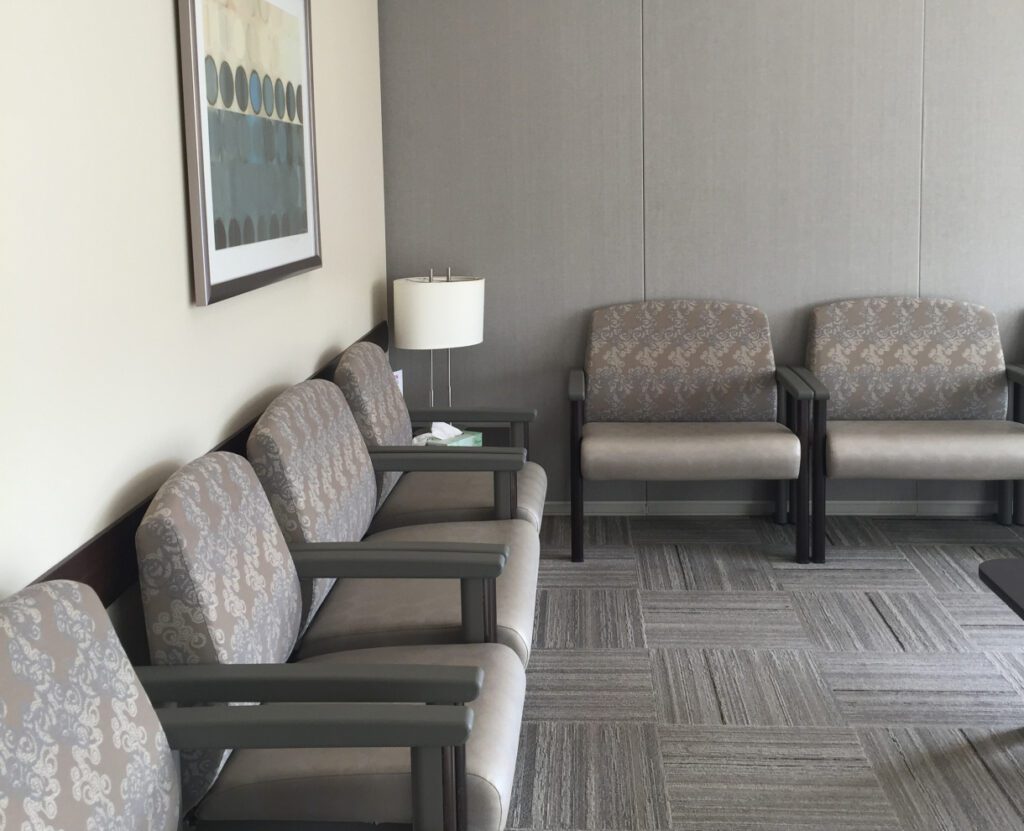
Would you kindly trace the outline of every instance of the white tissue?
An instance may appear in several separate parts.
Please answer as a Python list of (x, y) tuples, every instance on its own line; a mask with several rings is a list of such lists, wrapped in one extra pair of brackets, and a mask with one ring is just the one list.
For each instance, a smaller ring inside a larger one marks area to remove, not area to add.
[(433, 422), (431, 425), (431, 434), (437, 438), (443, 440), (448, 440), (456, 437), (462, 434), (462, 430), (448, 423), (440, 422)]
[(413, 445), (418, 446), (423, 446), (429, 443), (432, 439), (443, 442), (454, 438), (462, 434), (462, 430), (448, 423), (440, 422), (432, 422), (430, 431), (413, 437)]

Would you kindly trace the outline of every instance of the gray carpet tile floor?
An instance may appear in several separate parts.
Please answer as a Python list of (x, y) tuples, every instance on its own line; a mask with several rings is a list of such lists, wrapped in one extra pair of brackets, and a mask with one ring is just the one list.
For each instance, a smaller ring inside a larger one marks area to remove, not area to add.
[(813, 831), (945, 831), (1024, 830), (1024, 624), (978, 581), (977, 566), (986, 559), (1024, 556), (1024, 529), (986, 521), (836, 517), (828, 523), (828, 564), (799, 566), (792, 562), (792, 529), (761, 518), (594, 517), (586, 521), (587, 563), (570, 563), (568, 518), (548, 517), (541, 530), (542, 556), (534, 637), (518, 766), (508, 827), (525, 831)]

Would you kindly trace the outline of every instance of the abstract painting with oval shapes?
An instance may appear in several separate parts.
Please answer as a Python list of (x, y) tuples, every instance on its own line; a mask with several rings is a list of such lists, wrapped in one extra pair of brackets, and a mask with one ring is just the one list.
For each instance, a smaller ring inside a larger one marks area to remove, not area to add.
[(321, 265), (318, 219), (310, 39), (309, 0), (179, 0), (194, 277), (196, 304), (205, 305)]

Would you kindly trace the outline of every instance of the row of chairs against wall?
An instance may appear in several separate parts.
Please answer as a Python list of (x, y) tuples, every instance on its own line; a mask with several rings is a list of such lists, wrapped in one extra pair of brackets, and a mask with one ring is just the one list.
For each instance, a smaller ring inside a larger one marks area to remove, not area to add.
[(777, 521), (795, 523), (796, 561), (823, 563), (826, 555), (826, 492), (829, 479), (989, 480), (999, 482), (998, 521), (1011, 523), (1016, 482), (1018, 523), (1024, 520), (1024, 425), (1019, 425), (1024, 368), (1006, 364), (995, 314), (982, 306), (946, 298), (877, 297), (829, 302), (812, 310), (804, 367), (776, 367), (766, 315), (754, 306), (714, 301), (672, 300), (622, 304), (596, 310), (593, 315), (584, 367), (569, 374), (572, 559), (583, 560), (583, 485), (586, 480), (663, 480), (674, 481), (754, 479), (778, 481)]
[(395, 825), (434, 831), (500, 831), (507, 821), (530, 654), (546, 476), (520, 446), (465, 448), (411, 447), (413, 421), (442, 418), (500, 425), (525, 444), (532, 410), (408, 411), (382, 349), (362, 342), (343, 353), (333, 380), (305, 381), (279, 395), (256, 422), (242, 455), (217, 451), (185, 464), (156, 493), (135, 536), (150, 665), (132, 667), (101, 603), (89, 587), (71, 581), (43, 581), (0, 603), (0, 734), (5, 747), (0, 826), (174, 830), (182, 819), (194, 827), (247, 830)]

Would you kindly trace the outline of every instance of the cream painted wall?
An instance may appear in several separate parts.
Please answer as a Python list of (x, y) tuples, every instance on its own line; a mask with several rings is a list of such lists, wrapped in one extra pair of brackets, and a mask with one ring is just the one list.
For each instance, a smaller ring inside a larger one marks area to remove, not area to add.
[(380, 94), (376, 0), (313, 0), (312, 18), (323, 268), (206, 308), (192, 306), (175, 3), (111, 0), (103, 5), (37, 0), (6, 5), (0, 35), (0, 73), (9, 97), (0, 124), (0, 430), (7, 448), (0, 466), (0, 597), (36, 577), (154, 489), (176, 467), (208, 449), (256, 414), (280, 389), (305, 377), (385, 315), (385, 258)]

